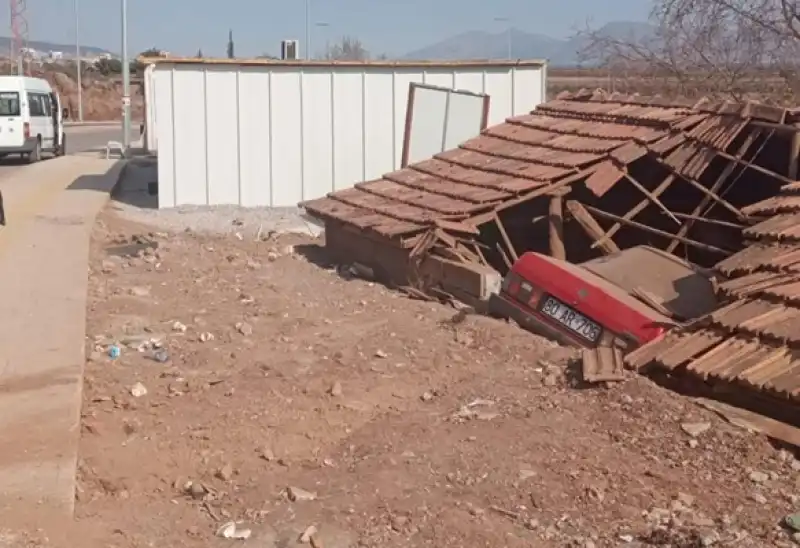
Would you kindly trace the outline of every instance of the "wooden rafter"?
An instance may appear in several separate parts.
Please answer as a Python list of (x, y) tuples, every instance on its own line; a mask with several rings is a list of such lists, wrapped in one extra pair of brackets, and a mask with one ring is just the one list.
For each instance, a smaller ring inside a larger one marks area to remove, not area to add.
[[(653, 234), (667, 238), (676, 238), (674, 234), (631, 220), (624, 219), (624, 218), (598, 209), (587, 205), (583, 206), (596, 216), (608, 219), (613, 221), (620, 222), (628, 226)], [(707, 244), (695, 241), (681, 236), (680, 241), (688, 246), (695, 247), (702, 250), (727, 256), (731, 255), (733, 251), (723, 249)]]
[(582, 204), (576, 201), (570, 200), (566, 205), (568, 210), (573, 218), (579, 223), (586, 233), (598, 243), (599, 247), (608, 254), (619, 252), (620, 248), (609, 238), (601, 241), (604, 237), (604, 232), (596, 220), (586, 209)]
[(654, 156), (659, 163), (671, 172), (687, 183), (696, 188), (701, 192), (720, 205), (727, 209), (739, 219), (744, 220), (747, 218), (739, 209), (716, 193), (711, 191), (699, 182), (692, 178), (682, 174), (677, 170), (658, 157)]
[[(694, 217), (698, 216), (709, 204), (713, 200), (713, 196), (718, 192), (738, 165), (736, 162), (729, 162), (719, 175), (714, 183), (709, 190), (711, 194), (706, 194), (703, 198), (692, 211), (690, 215)], [(736, 152), (737, 159), (743, 157), (762, 132), (760, 130), (751, 132)], [(696, 220), (690, 218), (678, 231), (676, 236), (682, 237), (686, 236)], [(665, 250), (671, 254), (681, 242), (676, 239), (672, 240)], [(758, 155), (759, 150), (754, 154), (753, 159)], [(768, 141), (772, 134), (766, 138)]]
[(665, 205), (661, 201), (658, 196), (649, 191), (640, 183), (623, 167), (622, 171), (625, 175), (626, 179), (641, 192), (654, 204), (670, 217), (676, 224), (680, 225), (681, 223)]
[[(623, 226), (623, 222), (617, 222), (600, 238), (592, 245), (592, 249), (603, 245), (613, 237), (616, 233)], [(622, 217), (623, 220), (627, 221), (632, 219), (646, 208), (651, 201), (646, 198), (641, 201)], [(670, 175), (652, 191), (651, 195), (658, 197), (676, 180), (677, 177), (674, 173)]]
[(563, 196), (559, 193), (550, 197), (549, 214), (549, 247), (551, 256), (557, 259), (566, 260), (566, 251), (564, 242), (563, 223)]
[(503, 241), (507, 249), (509, 256), (514, 263), (518, 260), (518, 256), (508, 235), (503, 224), (500, 219), (499, 214), (495, 213), (494, 217), (494, 221), (497, 227)]

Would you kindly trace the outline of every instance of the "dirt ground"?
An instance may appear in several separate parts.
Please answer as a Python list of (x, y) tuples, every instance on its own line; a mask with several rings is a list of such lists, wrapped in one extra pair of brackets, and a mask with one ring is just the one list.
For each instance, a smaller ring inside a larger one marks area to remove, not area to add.
[[(93, 237), (89, 295), (87, 357), (77, 508), (78, 526), (94, 533), (103, 547), (292, 547), (311, 525), (317, 528), (311, 547), (430, 547), (792, 546), (791, 534), (780, 527), (783, 516), (800, 510), (800, 463), (759, 436), (728, 425), (695, 404), (638, 376), (610, 387), (582, 387), (572, 377), (568, 363), (574, 352), (502, 322), (472, 315), (454, 325), (452, 307), (412, 300), (377, 284), (343, 275), (323, 263), (317, 243), (277, 238), (264, 241), (181, 234), (153, 234), (149, 227), (123, 222), (109, 210), (101, 216)], [(217, 529), (229, 520), (252, 532), (248, 540), (217, 537)], [(118, 359), (107, 355), (111, 343), (121, 343)]]

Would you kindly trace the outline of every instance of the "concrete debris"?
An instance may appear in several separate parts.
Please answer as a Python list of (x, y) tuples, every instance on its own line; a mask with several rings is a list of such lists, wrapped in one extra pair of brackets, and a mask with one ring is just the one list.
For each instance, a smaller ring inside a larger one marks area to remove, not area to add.
[(301, 544), (308, 544), (312, 542), (312, 538), (316, 535), (317, 531), (317, 526), (312, 525), (307, 527), (299, 537), (298, 540)]
[(290, 486), (286, 490), (287, 497), (290, 501), (295, 502), (312, 501), (317, 499), (317, 494), (297, 487)]
[(148, 392), (147, 388), (140, 382), (135, 383), (130, 389), (130, 393), (133, 397), (138, 398), (145, 396)]
[(235, 522), (231, 521), (224, 524), (218, 528), (216, 536), (223, 538), (232, 539), (245, 540), (249, 539), (252, 533), (251, 529), (242, 528)]
[(687, 434), (693, 437), (697, 437), (708, 431), (711, 427), (711, 422), (685, 422), (680, 425), (682, 430)]

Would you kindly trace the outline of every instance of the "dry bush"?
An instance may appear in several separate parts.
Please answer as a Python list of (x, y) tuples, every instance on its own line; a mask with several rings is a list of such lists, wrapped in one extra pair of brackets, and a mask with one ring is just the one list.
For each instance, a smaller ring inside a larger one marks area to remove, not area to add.
[(800, 75), (798, 68), (800, 37), (799, 5), (795, 0), (656, 0), (651, 15), (651, 20), (656, 29), (655, 35), (642, 38), (613, 37), (590, 30), (582, 33), (587, 40), (583, 53), (584, 60), (599, 64), (607, 73), (612, 86), (621, 91), (689, 97), (707, 96), (739, 100), (755, 98), (778, 103), (794, 103), (800, 89)]

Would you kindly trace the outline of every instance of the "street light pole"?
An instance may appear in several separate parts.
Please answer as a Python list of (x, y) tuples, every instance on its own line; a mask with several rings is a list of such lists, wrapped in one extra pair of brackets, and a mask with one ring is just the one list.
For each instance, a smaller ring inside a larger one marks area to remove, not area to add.
[(130, 67), (128, 57), (127, 34), (127, 0), (121, 0), (121, 17), (122, 29), (121, 33), (122, 47), (122, 66), (123, 88), (122, 106), (123, 116), (123, 146), (127, 152), (130, 145), (131, 116), (130, 107)]
[(305, 32), (306, 52), (305, 59), (309, 60), (312, 59), (311, 50), (311, 40), (310, 17), (310, 0), (305, 0)]
[(83, 123), (83, 112), (82, 89), (82, 69), (80, 47), (80, 33), (79, 0), (74, 0), (75, 24), (76, 59), (77, 75), (78, 101), (78, 120)]

